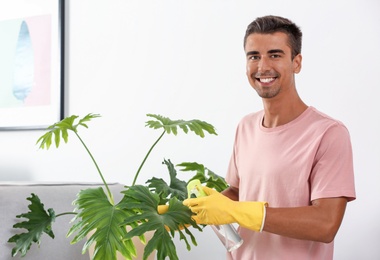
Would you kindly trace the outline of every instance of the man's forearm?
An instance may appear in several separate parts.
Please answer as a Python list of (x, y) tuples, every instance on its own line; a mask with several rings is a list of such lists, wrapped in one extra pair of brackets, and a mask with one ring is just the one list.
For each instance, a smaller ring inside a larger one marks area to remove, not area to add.
[(347, 202), (346, 198), (327, 198), (315, 200), (311, 206), (291, 208), (272, 208), (269, 206), (266, 210), (266, 217), (263, 231), (273, 233), (284, 236), (298, 239), (309, 240), (327, 243), (332, 242), (339, 228), (343, 218)]

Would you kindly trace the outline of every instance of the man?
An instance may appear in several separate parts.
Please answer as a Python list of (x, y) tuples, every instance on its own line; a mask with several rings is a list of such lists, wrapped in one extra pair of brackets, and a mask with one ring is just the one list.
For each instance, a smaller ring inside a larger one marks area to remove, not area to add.
[(302, 33), (297, 25), (285, 18), (274, 16), (266, 16), (255, 19), (248, 27), (244, 39), (244, 46), (246, 57), (246, 73), (250, 84), (262, 99), (264, 110), (244, 116), (237, 128), (232, 156), (226, 177), (230, 187), (221, 194), (204, 186), (207, 197), (185, 200), (184, 203), (197, 215), (193, 218), (200, 224), (219, 224), (239, 223), (239, 233), (245, 242), (240, 248), (228, 254), (228, 258), (242, 260), (261, 259), (324, 259), (333, 259), (333, 241), (342, 221), (347, 202), (355, 199), (352, 152), (349, 133), (342, 123), (305, 104), (298, 95), (295, 83), (295, 74), (300, 72), (302, 60), (301, 51)]

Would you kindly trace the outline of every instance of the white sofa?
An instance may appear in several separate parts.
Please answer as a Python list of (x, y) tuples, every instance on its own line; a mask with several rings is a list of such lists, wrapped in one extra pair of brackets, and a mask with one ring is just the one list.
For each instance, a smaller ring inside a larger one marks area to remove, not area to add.
[[(88, 253), (82, 255), (82, 248), (84, 241), (71, 245), (70, 242), (74, 237), (67, 238), (66, 234), (70, 226), (70, 221), (74, 215), (67, 215), (57, 218), (52, 227), (55, 237), (53, 240), (47, 234), (43, 234), (40, 246), (33, 244), (26, 256), (22, 258), (20, 254), (15, 257), (11, 257), (11, 251), (15, 244), (6, 242), (15, 234), (23, 230), (21, 229), (14, 229), (13, 225), (21, 220), (15, 217), (22, 213), (27, 213), (29, 202), (26, 198), (30, 197), (31, 193), (36, 194), (44, 205), (46, 210), (49, 208), (54, 208), (56, 214), (73, 211), (74, 207), (72, 203), (79, 191), (85, 188), (102, 186), (101, 184), (83, 183), (0, 183), (0, 221), (1, 225), (0, 234), (0, 260), (14, 260), (18, 259), (33, 260), (46, 260), (50, 259), (59, 260), (89, 260)], [(116, 200), (120, 199), (123, 195), (119, 192), (123, 189), (124, 185), (118, 183), (110, 184), (110, 188), (114, 195)]]

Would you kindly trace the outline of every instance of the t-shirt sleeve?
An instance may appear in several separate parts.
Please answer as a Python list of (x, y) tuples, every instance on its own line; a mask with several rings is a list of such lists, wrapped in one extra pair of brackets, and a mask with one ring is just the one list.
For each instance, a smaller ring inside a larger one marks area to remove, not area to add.
[(239, 184), (240, 180), (238, 176), (238, 172), (236, 160), (236, 145), (238, 137), (238, 134), (239, 124), (235, 133), (235, 138), (232, 152), (227, 170), (226, 177), (226, 181), (230, 186), (234, 187), (239, 188)]
[(356, 198), (354, 183), (353, 158), (352, 149), (349, 133), (346, 127), (342, 124), (336, 123), (327, 129), (320, 143), (314, 162), (310, 178), (311, 194), (311, 200), (322, 198), (345, 197), (350, 201)]

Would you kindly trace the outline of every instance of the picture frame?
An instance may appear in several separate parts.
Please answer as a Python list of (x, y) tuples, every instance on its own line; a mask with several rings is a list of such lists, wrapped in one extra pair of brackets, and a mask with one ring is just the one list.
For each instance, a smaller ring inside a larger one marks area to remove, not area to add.
[(7, 5), (0, 9), (0, 55), (0, 100), (0, 131), (19, 130), (30, 130), (43, 129), (64, 118), (64, 28), (65, 4), (64, 0), (13, 0), (7, 2)]

